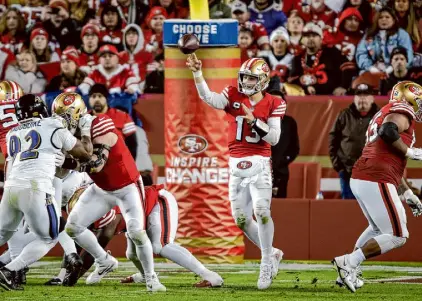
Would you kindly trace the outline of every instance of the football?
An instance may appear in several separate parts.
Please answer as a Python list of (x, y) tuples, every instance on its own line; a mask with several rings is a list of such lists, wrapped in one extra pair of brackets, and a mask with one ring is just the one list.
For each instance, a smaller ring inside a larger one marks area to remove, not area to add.
[(199, 41), (195, 34), (185, 34), (180, 38), (178, 42), (178, 46), (181, 52), (185, 54), (191, 54), (195, 52), (199, 47)]

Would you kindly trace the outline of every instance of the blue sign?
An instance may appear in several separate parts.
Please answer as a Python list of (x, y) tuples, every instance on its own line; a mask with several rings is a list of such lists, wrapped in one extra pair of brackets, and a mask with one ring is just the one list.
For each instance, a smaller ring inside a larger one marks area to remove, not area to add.
[(186, 34), (195, 34), (198, 38), (202, 47), (229, 46), (237, 46), (238, 42), (238, 21), (230, 19), (198, 21), (193, 20), (173, 19), (164, 21), (164, 36), (163, 41), (165, 46), (177, 46), (179, 38)]

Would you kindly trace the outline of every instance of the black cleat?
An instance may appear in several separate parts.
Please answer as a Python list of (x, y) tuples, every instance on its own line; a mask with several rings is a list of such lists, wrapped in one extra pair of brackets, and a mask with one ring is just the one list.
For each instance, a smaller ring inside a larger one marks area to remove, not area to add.
[(26, 267), (19, 272), (21, 272), (20, 274), (21, 276), (20, 283), (24, 285), (27, 283), (26, 275), (29, 270), (29, 269), (30, 268)]
[(15, 283), (16, 272), (8, 270), (8, 269), (4, 267), (0, 269), (0, 286), (6, 290), (23, 290), (23, 288)]
[(44, 283), (44, 285), (49, 286), (61, 286), (62, 284), (62, 280), (59, 278), (53, 278), (48, 281)]
[(15, 288), (17, 290), (23, 290), (22, 284), (23, 270), (24, 269), (17, 271), (12, 271), (12, 274), (14, 278)]
[(66, 274), (63, 281), (63, 286), (73, 286), (77, 283), (79, 274), (82, 268), (83, 262), (80, 256), (76, 253), (72, 253), (68, 255), (66, 255), (66, 260), (68, 263), (66, 266)]

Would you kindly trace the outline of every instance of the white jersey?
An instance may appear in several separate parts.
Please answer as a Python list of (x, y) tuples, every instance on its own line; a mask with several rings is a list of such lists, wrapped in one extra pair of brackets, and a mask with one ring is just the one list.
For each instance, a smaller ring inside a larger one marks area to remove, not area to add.
[(67, 205), (69, 201), (75, 192), (77, 190), (82, 187), (90, 184), (93, 183), (92, 179), (90, 178), (88, 174), (84, 172), (82, 173), (76, 171), (72, 171), (63, 179), (62, 194), (62, 207)]
[(37, 119), (35, 118), (22, 121), (19, 125), (9, 131), (6, 137), (7, 147), (9, 156), (13, 158), (13, 162), (10, 174), (5, 184), (5, 187), (14, 186), (33, 189), (51, 194), (54, 194), (53, 181), (56, 169), (55, 164), (55, 158), (56, 154), (62, 151), (70, 151), (75, 145), (77, 140), (63, 124), (60, 118), (49, 117), (51, 118)]

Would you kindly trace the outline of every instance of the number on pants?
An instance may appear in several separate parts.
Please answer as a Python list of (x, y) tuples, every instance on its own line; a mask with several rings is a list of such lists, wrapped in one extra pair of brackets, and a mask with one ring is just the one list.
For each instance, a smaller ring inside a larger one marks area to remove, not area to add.
[[(20, 156), (20, 161), (21, 161), (38, 158), (39, 154), (37, 150), (39, 147), (41, 143), (41, 137), (37, 131), (33, 130), (32, 129), (25, 137), (25, 141), (31, 141), (31, 144), (28, 150), (22, 152)], [(16, 136), (11, 136), (9, 142), (9, 152), (10, 156), (14, 157), (17, 153), (21, 152), (21, 143), (20, 139)]]
[[(237, 125), (236, 136), (236, 140), (238, 141), (242, 141), (243, 136), (243, 132), (244, 118), (241, 116), (237, 116), (236, 119)], [(246, 136), (245, 139), (248, 143), (257, 143), (259, 142), (261, 138), (260, 137), (254, 129), (252, 129), (253, 136)]]
[(12, 110), (14, 111), (14, 106), (15, 105), (11, 104), (0, 105), (0, 121), (2, 124), (4, 129), (14, 125), (18, 124), (18, 121), (14, 112), (13, 112), (6, 113), (7, 110)]

